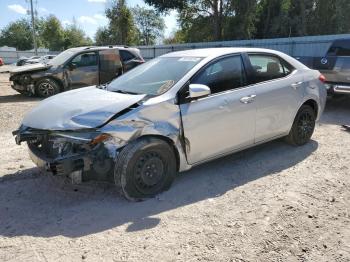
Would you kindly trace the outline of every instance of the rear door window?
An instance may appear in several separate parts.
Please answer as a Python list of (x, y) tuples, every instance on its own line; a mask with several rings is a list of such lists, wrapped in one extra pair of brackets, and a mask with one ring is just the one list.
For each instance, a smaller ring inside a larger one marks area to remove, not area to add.
[(339, 41), (335, 41), (330, 48), (327, 53), (328, 55), (335, 56), (350, 56), (350, 40), (343, 40)]
[(120, 54), (123, 62), (126, 62), (131, 60), (135, 58), (135, 57), (132, 53), (128, 52), (130, 51), (120, 50)]
[(249, 59), (253, 70), (253, 83), (257, 83), (267, 81), (284, 77), (290, 74), (294, 69), (293, 67), (283, 60), (276, 56), (272, 56), (263, 54), (248, 54)]
[(223, 58), (211, 64), (198, 73), (192, 80), (191, 83), (196, 84), (202, 84), (207, 86), (211, 89), (211, 93), (213, 94), (242, 87), (245, 85), (246, 80), (245, 71), (240, 54), (235, 56), (232, 56)]

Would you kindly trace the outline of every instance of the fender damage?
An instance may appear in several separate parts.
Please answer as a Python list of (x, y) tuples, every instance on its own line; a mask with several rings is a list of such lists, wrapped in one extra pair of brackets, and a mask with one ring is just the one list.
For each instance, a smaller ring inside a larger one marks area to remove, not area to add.
[[(35, 164), (55, 174), (68, 175), (76, 171), (83, 171), (83, 180), (101, 180), (114, 181), (114, 163), (118, 153), (127, 143), (143, 136), (158, 136), (163, 138), (173, 145), (177, 154), (179, 170), (181, 171), (191, 168), (187, 164), (182, 136), (181, 120), (179, 107), (168, 101), (157, 103), (157, 106), (147, 106), (143, 96), (127, 95), (107, 92), (109, 99), (101, 104), (102, 98), (96, 99), (99, 103), (99, 109), (87, 108), (86, 103), (80, 101), (79, 106), (81, 110), (73, 109), (71, 105), (65, 108), (70, 108), (70, 112), (60, 112), (60, 117), (56, 116), (57, 121), (47, 120), (47, 115), (38, 120), (38, 112), (32, 112), (25, 118), (21, 127), (12, 133), (16, 136), (16, 143), (27, 142), (30, 156)], [(73, 102), (74, 91), (65, 93)], [(45, 105), (39, 105), (40, 112), (45, 112)], [(118, 103), (108, 103), (117, 99), (124, 96)], [(113, 107), (117, 113), (111, 114)], [(85, 92), (94, 92), (99, 89), (95, 89)], [(114, 99), (110, 99), (110, 95), (114, 96)], [(78, 111), (80, 114), (71, 114)], [(50, 104), (56, 104), (49, 100)], [(59, 101), (62, 102), (62, 96)]]

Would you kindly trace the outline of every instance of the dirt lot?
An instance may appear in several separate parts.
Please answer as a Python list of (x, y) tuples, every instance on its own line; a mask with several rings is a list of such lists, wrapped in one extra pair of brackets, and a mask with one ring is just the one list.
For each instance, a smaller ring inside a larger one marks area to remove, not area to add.
[(282, 141), (276, 141), (205, 164), (179, 176), (170, 190), (154, 199), (138, 203), (130, 203), (119, 196), (112, 185), (89, 183), (74, 187), (62, 179), (39, 172), (27, 157), (26, 145), (16, 146), (11, 133), (19, 124), (25, 112), (37, 104), (39, 100), (16, 95), (9, 87), (7, 74), (0, 74), (0, 261), (217, 261), (350, 261), (350, 133), (341, 130), (339, 124), (350, 123), (350, 98), (331, 100), (311, 142), (306, 146), (299, 148), (288, 146)]

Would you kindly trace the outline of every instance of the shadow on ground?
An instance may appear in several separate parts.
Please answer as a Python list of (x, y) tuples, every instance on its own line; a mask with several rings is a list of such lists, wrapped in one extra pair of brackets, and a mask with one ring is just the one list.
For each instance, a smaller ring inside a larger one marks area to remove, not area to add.
[[(320, 123), (323, 124), (327, 124), (338, 125), (340, 126), (346, 124), (346, 125), (350, 125), (350, 95), (343, 95), (345, 96), (341, 96), (332, 98), (328, 98), (325, 110), (321, 118)], [(346, 117), (344, 119), (344, 116), (348, 116)]]
[(304, 160), (318, 148), (317, 142), (313, 141), (302, 147), (292, 147), (279, 140), (213, 161), (195, 168), (178, 176), (170, 190), (153, 199), (136, 203), (129, 202), (120, 197), (113, 186), (104, 184), (85, 184), (78, 186), (67, 185), (60, 179), (40, 173), (38, 169), (25, 170), (21, 173), (5, 175), (0, 182), (0, 235), (9, 237), (26, 235), (30, 236), (49, 237), (61, 235), (69, 237), (78, 237), (100, 232), (122, 225), (128, 224), (126, 231), (130, 232), (154, 228), (161, 222), (156, 216), (162, 212), (174, 209), (211, 198), (216, 198), (244, 184), (266, 176), (271, 176), (295, 165)]
[(13, 94), (15, 95), (10, 95), (0, 96), (0, 104), (3, 103), (7, 103), (24, 102), (28, 102), (39, 101), (43, 99), (36, 97), (30, 97), (20, 94)]

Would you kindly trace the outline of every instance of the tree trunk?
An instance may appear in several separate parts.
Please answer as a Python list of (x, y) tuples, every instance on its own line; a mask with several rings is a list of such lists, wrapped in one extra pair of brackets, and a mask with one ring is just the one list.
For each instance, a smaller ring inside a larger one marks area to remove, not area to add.
[(213, 0), (211, 3), (213, 12), (214, 28), (214, 35), (215, 41), (221, 41), (222, 39), (222, 25), (223, 7), (223, 0)]
[(300, 5), (301, 21), (301, 35), (303, 36), (307, 35), (306, 24), (306, 15), (305, 0), (300, 0)]

